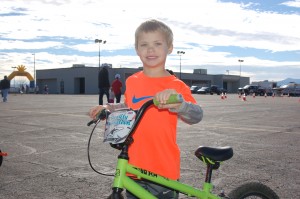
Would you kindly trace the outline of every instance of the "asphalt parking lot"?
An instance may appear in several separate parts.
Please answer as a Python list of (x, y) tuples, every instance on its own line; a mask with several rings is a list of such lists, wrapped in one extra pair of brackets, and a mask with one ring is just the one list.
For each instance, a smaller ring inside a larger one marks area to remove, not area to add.
[[(109, 195), (112, 178), (99, 175), (90, 168), (87, 157), (87, 142), (92, 128), (86, 125), (89, 120), (87, 114), (88, 110), (98, 102), (98, 95), (22, 95), (10, 94), (7, 103), (0, 102), (0, 149), (8, 153), (0, 168), (0, 199), (49, 199), (104, 198)], [(232, 146), (234, 150), (234, 157), (222, 164), (219, 170), (215, 172), (212, 179), (217, 193), (221, 190), (229, 191), (236, 186), (246, 181), (259, 181), (268, 185), (283, 199), (300, 199), (300, 97), (255, 97), (257, 98), (247, 97), (247, 101), (243, 101), (236, 95), (232, 94), (223, 100), (218, 95), (194, 95), (198, 102), (204, 108), (204, 119), (198, 124), (190, 126), (179, 121), (178, 134), (178, 140), (181, 150), (181, 181), (199, 188), (205, 177), (205, 166), (194, 155), (195, 150), (199, 145), (216, 146)], [(94, 166), (98, 171), (112, 174), (118, 152), (102, 142), (100, 137), (104, 126), (97, 128), (98, 134), (92, 139), (91, 152), (91, 158)], [(180, 198), (186, 198), (183, 194)]]

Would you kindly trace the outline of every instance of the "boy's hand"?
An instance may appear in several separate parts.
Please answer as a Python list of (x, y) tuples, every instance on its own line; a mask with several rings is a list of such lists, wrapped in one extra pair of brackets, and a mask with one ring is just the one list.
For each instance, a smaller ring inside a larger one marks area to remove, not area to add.
[(99, 105), (100, 106), (96, 106), (90, 109), (89, 114), (89, 115), (92, 119), (96, 119), (97, 114), (102, 111), (102, 110), (106, 108), (105, 106)]
[(157, 94), (153, 97), (159, 102), (158, 108), (161, 109), (165, 109), (176, 108), (176, 109), (180, 107), (181, 103), (167, 104), (166, 103), (169, 98), (171, 94), (179, 94), (176, 90), (172, 89), (167, 89), (165, 90), (164, 90), (160, 92), (156, 93)]

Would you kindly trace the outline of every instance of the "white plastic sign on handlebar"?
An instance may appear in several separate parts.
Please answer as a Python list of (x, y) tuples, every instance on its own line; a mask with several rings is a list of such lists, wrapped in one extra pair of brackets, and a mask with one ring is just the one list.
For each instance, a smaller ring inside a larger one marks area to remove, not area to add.
[(135, 120), (136, 115), (135, 111), (126, 109), (124, 110), (125, 109), (117, 111), (111, 113), (108, 117), (106, 121), (104, 134), (104, 138), (103, 142), (114, 144), (116, 144), (123, 143), (126, 139), (128, 135)]

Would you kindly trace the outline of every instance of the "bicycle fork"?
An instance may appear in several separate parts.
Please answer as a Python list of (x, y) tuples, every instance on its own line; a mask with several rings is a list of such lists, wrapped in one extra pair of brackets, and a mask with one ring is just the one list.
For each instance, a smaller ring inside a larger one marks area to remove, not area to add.
[(122, 190), (123, 192), (124, 187), (129, 190), (135, 195), (139, 198), (155, 199), (157, 197), (155, 197), (150, 193), (144, 189), (132, 179), (126, 175), (126, 173), (128, 165), (128, 146), (123, 146), (122, 151), (118, 157), (118, 161), (116, 170), (113, 185), (113, 189), (112, 187), (113, 192), (110, 199), (123, 199)]
[(124, 184), (123, 180), (126, 174), (126, 169), (125, 169), (129, 159), (128, 152), (128, 147), (126, 144), (122, 149), (122, 150), (119, 156), (118, 157), (118, 161), (114, 179), (113, 186), (112, 190), (113, 190), (111, 199), (123, 199), (122, 193), (124, 185)]

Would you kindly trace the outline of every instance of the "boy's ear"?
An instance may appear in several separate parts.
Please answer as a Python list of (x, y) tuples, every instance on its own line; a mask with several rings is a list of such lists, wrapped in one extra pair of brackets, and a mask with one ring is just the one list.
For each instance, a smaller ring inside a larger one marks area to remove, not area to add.
[(169, 47), (168, 52), (168, 54), (171, 54), (173, 50), (173, 44)]

